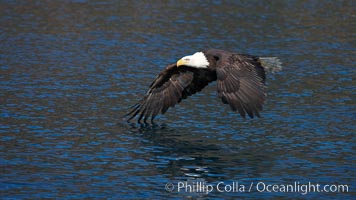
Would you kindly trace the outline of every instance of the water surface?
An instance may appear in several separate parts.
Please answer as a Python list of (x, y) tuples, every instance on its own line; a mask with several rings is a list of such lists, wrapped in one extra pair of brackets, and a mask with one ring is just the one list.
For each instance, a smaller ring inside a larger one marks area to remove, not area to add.
[[(184, 198), (217, 199), (255, 198), (274, 199), (351, 199), (355, 177), (355, 76), (355, 39), (354, 35), (355, 19), (355, 4), (351, 1), (271, 1), (169, 1), (165, 2), (145, 1), (78, 1), (57, 2), (47, 1), (2, 1), (0, 16), (1, 123), (0, 130), (0, 194), (2, 199), (43, 198), (180, 199)], [(155, 76), (168, 64), (173, 63), (181, 57), (206, 48), (218, 48), (256, 55), (281, 57), (285, 70), (276, 74), (268, 74), (268, 98), (260, 119), (242, 119), (216, 98), (216, 84), (211, 84), (200, 93), (189, 98), (156, 120), (156, 126), (144, 126), (123, 122), (120, 117), (126, 113), (128, 108), (140, 99)], [(189, 183), (199, 182), (216, 185), (220, 182), (227, 184), (237, 181), (247, 187), (252, 183), (281, 184), (301, 183), (338, 184), (348, 185), (350, 192), (314, 192), (303, 195), (299, 192), (288, 193), (276, 192), (259, 192), (255, 189), (250, 192), (219, 192), (215, 190), (208, 194), (201, 192), (178, 191), (178, 182)], [(165, 190), (166, 183), (172, 183), (175, 188), (170, 193)]]

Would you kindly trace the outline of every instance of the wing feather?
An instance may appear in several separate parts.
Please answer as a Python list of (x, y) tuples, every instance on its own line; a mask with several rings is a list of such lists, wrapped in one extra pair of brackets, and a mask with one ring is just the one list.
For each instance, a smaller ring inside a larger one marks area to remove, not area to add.
[(265, 73), (263, 68), (259, 62), (257, 57), (247, 55), (235, 54), (231, 54), (223, 60), (219, 62), (216, 69), (218, 85), (217, 83), (218, 96), (222, 99), (222, 103), (229, 104), (233, 111), (237, 110), (244, 119), (247, 114), (251, 119), (255, 116), (260, 116), (259, 113), (262, 109), (263, 104), (266, 96), (265, 87), (264, 80), (265, 82)]
[(163, 114), (171, 107), (173, 107), (183, 99), (200, 91), (210, 82), (217, 79), (216, 78), (215, 72), (207, 71), (208, 70), (190, 68), (185, 66), (178, 67), (174, 64), (173, 64), (166, 67), (154, 80), (151, 84), (146, 94), (141, 101), (133, 106), (131, 111), (124, 116), (130, 116), (128, 120), (129, 121), (137, 116), (138, 116), (138, 122), (141, 123), (142, 118), (146, 124), (147, 119), (151, 118), (151, 122), (159, 113)]

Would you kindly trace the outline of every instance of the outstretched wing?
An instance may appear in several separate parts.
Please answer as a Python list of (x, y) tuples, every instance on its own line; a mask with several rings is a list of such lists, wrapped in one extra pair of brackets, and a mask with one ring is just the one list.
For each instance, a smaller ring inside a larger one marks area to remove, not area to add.
[(138, 102), (126, 116), (130, 116), (129, 121), (138, 115), (138, 123), (143, 119), (145, 123), (150, 116), (152, 121), (159, 113), (163, 114), (167, 111), (169, 107), (173, 107), (182, 100), (204, 88), (208, 83), (214, 79), (214, 77), (205, 77), (206, 73), (210, 73), (201, 69), (197, 69), (184, 66), (177, 67), (175, 64), (173, 64), (166, 67), (155, 79), (150, 86), (148, 91), (141, 101)]
[(222, 103), (229, 104), (232, 109), (239, 112), (241, 116), (245, 118), (246, 112), (251, 119), (255, 116), (260, 117), (259, 112), (262, 108), (266, 95), (265, 88), (265, 71), (258, 58), (253, 56), (237, 54), (232, 54), (224, 60), (221, 60), (217, 65), (216, 71), (217, 75), (217, 84), (218, 96), (222, 99)]

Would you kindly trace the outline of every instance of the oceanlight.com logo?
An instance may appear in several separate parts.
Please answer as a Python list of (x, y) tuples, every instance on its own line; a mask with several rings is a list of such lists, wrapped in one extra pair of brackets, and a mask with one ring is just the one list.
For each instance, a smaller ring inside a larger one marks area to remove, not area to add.
[(310, 193), (319, 193), (323, 192), (328, 193), (345, 193), (349, 192), (349, 186), (345, 184), (322, 184), (309, 182), (305, 183), (300, 183), (298, 180), (290, 184), (284, 184), (266, 183), (261, 181), (257, 182), (251, 182), (247, 184), (242, 183), (237, 181), (231, 182), (226, 182), (222, 181), (215, 183), (208, 183), (204, 181), (198, 180), (191, 180), (189, 181), (183, 181), (175, 183), (167, 183), (165, 186), (166, 191), (170, 192), (174, 192), (195, 193), (203, 193), (207, 194), (212, 192), (227, 193), (233, 192), (234, 193), (254, 192), (281, 193), (299, 193), (303, 195)]

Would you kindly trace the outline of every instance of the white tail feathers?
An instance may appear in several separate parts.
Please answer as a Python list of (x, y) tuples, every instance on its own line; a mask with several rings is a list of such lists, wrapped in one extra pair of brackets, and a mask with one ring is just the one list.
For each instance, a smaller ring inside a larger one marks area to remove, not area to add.
[(282, 64), (280, 60), (276, 57), (260, 57), (259, 59), (261, 63), (261, 64), (266, 70), (266, 71), (274, 73), (275, 72), (281, 71), (282, 69)]

